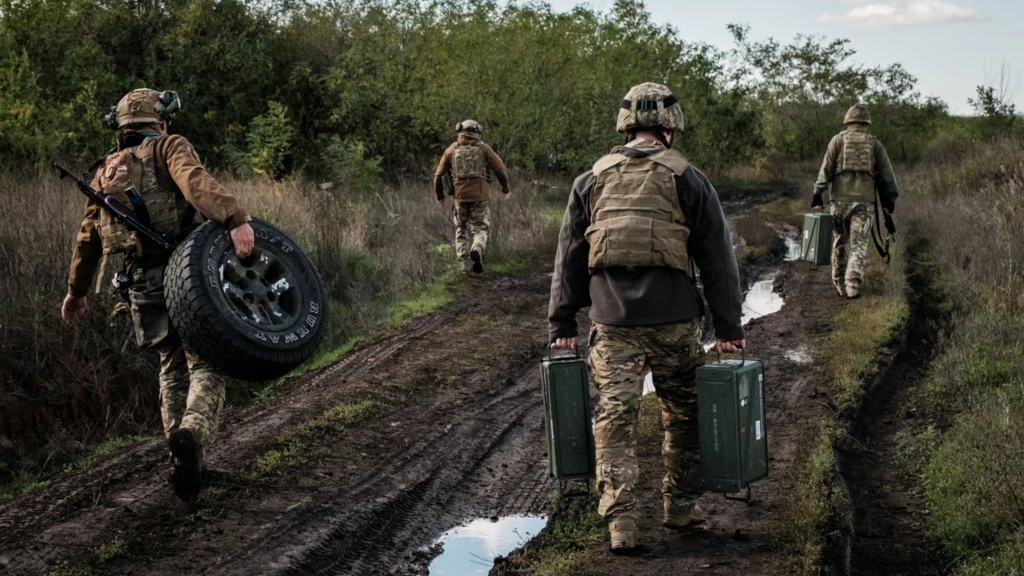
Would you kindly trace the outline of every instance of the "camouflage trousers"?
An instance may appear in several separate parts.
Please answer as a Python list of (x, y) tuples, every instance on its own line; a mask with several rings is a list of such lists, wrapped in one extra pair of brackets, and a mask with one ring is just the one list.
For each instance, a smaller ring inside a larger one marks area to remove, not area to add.
[(186, 349), (171, 324), (163, 293), (163, 266), (158, 266), (145, 270), (136, 270), (133, 275), (135, 282), (129, 293), (131, 310), (137, 341), (140, 347), (157, 349), (160, 357), (160, 372), (159, 376), (161, 413), (165, 435), (169, 435), (180, 427), (193, 429), (205, 451), (215, 441), (225, 398), (225, 378), (215, 371), (213, 367)]
[(862, 281), (873, 219), (869, 204), (857, 202), (836, 202), (832, 204), (833, 226), (832, 277), (836, 287), (840, 292), (849, 296), (858, 296)]
[(455, 234), (455, 246), (457, 258), (462, 270), (467, 271), (471, 268), (470, 252), (476, 250), (483, 257), (487, 245), (490, 226), (490, 210), (488, 201), (481, 202), (455, 202), (454, 214)]
[(705, 362), (698, 324), (691, 321), (653, 326), (619, 327), (594, 323), (589, 336), (591, 375), (600, 395), (595, 415), (595, 435), (597, 466), (597, 488), (600, 496), (599, 513), (608, 520), (639, 520), (636, 487), (638, 472), (635, 431), (646, 372), (650, 369), (660, 406), (664, 436), (662, 454), (665, 470), (662, 491), (666, 512), (688, 513), (702, 492), (699, 474), (699, 451), (695, 370)]

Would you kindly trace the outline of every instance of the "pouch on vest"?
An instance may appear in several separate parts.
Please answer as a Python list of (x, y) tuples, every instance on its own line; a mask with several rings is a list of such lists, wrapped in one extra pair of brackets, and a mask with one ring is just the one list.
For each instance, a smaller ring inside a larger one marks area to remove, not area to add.
[[(100, 192), (105, 195), (112, 196), (126, 205), (131, 205), (126, 191), (132, 186), (132, 171), (133, 165), (131, 153), (122, 151), (108, 157), (104, 163), (99, 176)], [(101, 209), (99, 213), (99, 231), (104, 255), (135, 252), (137, 245), (136, 234), (130, 230), (114, 217), (109, 211)]]
[(488, 178), (488, 168), (485, 157), (483, 147), (479, 142), (471, 145), (460, 145), (456, 143), (453, 147), (452, 164), (452, 174), (455, 179), (462, 180), (473, 178)]
[(875, 194), (875, 178), (874, 137), (866, 132), (847, 131), (842, 134), (842, 149), (839, 160), (839, 166), (832, 183), (832, 200), (842, 202), (873, 202)]

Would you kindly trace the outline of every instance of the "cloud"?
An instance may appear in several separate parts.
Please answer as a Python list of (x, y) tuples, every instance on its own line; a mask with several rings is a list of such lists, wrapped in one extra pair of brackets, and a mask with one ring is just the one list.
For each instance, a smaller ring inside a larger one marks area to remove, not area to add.
[(847, 4), (859, 4), (845, 13), (838, 14), (827, 12), (821, 14), (818, 19), (818, 23), (835, 24), (844, 24), (849, 26), (871, 28), (881, 28), (903, 26), (920, 26), (981, 21), (988, 20), (986, 16), (971, 6), (964, 6), (940, 0), (890, 0), (886, 1), (858, 0), (841, 0)]

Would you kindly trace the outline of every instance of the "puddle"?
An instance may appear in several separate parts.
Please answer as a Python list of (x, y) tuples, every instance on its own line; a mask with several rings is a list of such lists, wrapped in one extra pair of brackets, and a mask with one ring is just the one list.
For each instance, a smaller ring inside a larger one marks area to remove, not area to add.
[(797, 261), (801, 259), (802, 246), (800, 242), (784, 235), (784, 239), (787, 250), (785, 261)]
[(807, 346), (801, 345), (796, 349), (785, 352), (784, 356), (791, 361), (798, 364), (810, 364), (812, 360)]
[(487, 574), (492, 567), (494, 558), (500, 555), (505, 555), (524, 544), (543, 529), (546, 523), (546, 517), (528, 516), (507, 516), (494, 521), (485, 518), (476, 520), (446, 532), (438, 541), (444, 548), (442, 554), (433, 560), (429, 567), (428, 575), (433, 576), (458, 576), (474, 574)]
[(747, 293), (742, 306), (743, 313), (741, 323), (745, 325), (752, 320), (778, 312), (784, 306), (784, 300), (774, 289), (774, 283), (778, 273), (774, 272), (769, 274), (764, 278), (756, 282)]

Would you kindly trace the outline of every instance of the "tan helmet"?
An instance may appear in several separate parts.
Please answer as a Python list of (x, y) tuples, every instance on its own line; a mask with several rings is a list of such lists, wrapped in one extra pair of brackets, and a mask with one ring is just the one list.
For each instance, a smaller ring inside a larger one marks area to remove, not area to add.
[(666, 86), (649, 82), (632, 87), (621, 103), (616, 126), (618, 132), (625, 133), (632, 132), (638, 129), (659, 128), (667, 130), (682, 130), (684, 126), (684, 120), (683, 113), (677, 98)]
[(482, 126), (476, 121), (471, 119), (468, 119), (462, 122), (461, 122), (456, 125), (456, 130), (458, 133), (467, 132), (478, 134), (481, 134), (483, 130)]
[(845, 125), (854, 124), (860, 124), (871, 125), (871, 120), (870, 115), (866, 107), (862, 104), (858, 103), (850, 108), (845, 115), (844, 122)]
[(108, 125), (113, 129), (118, 129), (137, 124), (154, 124), (164, 121), (169, 121), (181, 108), (180, 100), (176, 92), (172, 91), (159, 92), (146, 88), (141, 88), (132, 91), (125, 95), (107, 116)]

